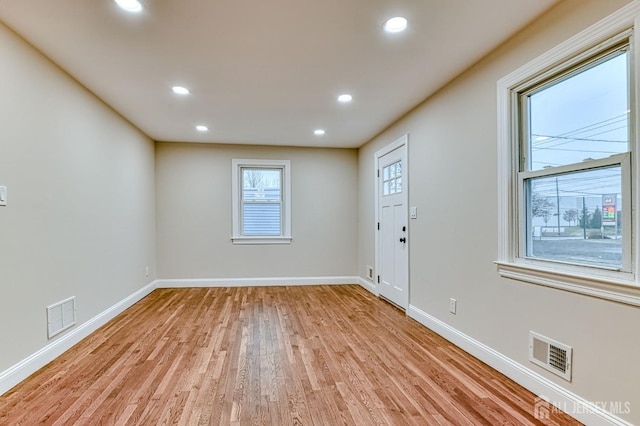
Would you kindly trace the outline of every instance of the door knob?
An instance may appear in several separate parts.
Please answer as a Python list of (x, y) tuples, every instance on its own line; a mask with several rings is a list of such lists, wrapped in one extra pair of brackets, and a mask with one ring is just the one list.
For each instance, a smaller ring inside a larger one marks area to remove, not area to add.
[(406, 243), (406, 239), (407, 238), (403, 237), (401, 239), (400, 237), (400, 242), (402, 243)]

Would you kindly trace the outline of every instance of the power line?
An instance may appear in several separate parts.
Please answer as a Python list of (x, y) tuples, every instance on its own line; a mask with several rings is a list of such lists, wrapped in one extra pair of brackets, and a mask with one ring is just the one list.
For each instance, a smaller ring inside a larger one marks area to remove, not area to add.
[[(572, 130), (562, 133), (554, 137), (565, 137), (574, 134), (584, 133), (585, 132), (594, 130), (596, 128), (605, 127), (603, 126), (614, 124), (619, 122), (628, 120), (628, 112), (620, 115), (585, 126)], [(544, 143), (547, 141), (538, 141)], [(607, 122), (613, 121), (611, 124)], [(621, 116), (624, 119), (620, 120)], [(603, 124), (607, 123), (609, 124)]]
[[(532, 136), (542, 137), (546, 137), (555, 139), (559, 139), (575, 141), (586, 141), (595, 142), (616, 143), (623, 143), (627, 144), (629, 140), (614, 140), (602, 139), (582, 138), (572, 137), (552, 136), (532, 134)], [(533, 147), (534, 150), (541, 149), (552, 149), (552, 147)], [(610, 130), (604, 133), (608, 133), (612, 131), (620, 129), (625, 127), (621, 127), (619, 128)], [(562, 142), (565, 143), (567, 142)]]

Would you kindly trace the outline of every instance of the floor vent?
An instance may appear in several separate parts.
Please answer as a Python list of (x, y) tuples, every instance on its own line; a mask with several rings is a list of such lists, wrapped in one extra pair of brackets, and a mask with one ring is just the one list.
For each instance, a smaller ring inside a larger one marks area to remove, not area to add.
[(69, 328), (75, 324), (75, 297), (70, 298), (54, 304), (47, 307), (48, 337), (49, 339)]
[(530, 361), (571, 382), (571, 371), (572, 349), (570, 346), (563, 344), (533, 332), (530, 332), (529, 339), (529, 357)]

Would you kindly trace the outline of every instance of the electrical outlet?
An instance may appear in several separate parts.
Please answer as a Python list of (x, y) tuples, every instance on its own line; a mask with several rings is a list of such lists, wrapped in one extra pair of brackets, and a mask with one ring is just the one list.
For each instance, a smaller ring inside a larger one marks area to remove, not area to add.
[(367, 278), (372, 281), (373, 281), (374, 277), (374, 270), (372, 266), (368, 265), (366, 266), (367, 270)]
[(7, 187), (5, 186), (0, 186), (0, 206), (6, 206), (7, 204)]
[(149, 268), (147, 265), (145, 268), (145, 276), (148, 277), (149, 277)]
[(452, 298), (450, 298), (449, 309), (450, 313), (454, 314), (454, 315), (456, 314), (457, 304), (457, 303), (456, 299)]

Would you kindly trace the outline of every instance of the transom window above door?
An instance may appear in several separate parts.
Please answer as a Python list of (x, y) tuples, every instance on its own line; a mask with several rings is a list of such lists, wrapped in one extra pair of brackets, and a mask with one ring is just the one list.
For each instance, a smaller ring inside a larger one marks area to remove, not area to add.
[(383, 195), (389, 195), (403, 192), (402, 191), (402, 161), (400, 160), (396, 162), (386, 166), (383, 169)]

